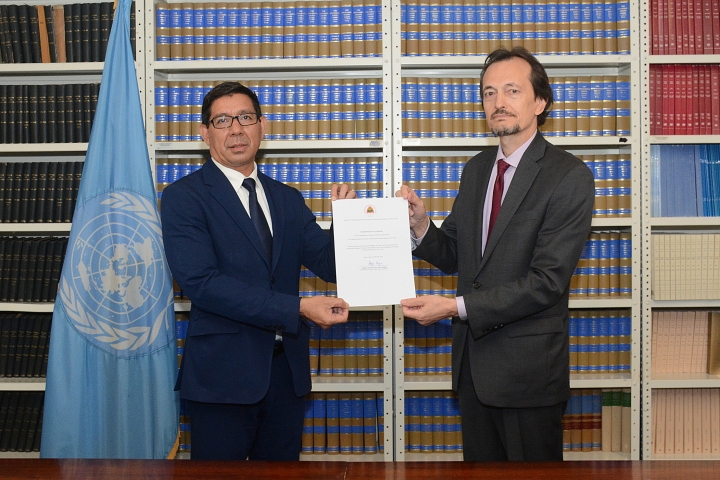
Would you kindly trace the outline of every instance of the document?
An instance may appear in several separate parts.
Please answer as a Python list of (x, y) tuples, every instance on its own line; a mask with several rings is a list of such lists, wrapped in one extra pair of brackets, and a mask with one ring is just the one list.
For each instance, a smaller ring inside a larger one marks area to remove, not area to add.
[(400, 198), (363, 198), (338, 200), (332, 202), (337, 275), (337, 285), (338, 297), (342, 298), (352, 307), (399, 304), (402, 299), (415, 297), (415, 291), (407, 200)]

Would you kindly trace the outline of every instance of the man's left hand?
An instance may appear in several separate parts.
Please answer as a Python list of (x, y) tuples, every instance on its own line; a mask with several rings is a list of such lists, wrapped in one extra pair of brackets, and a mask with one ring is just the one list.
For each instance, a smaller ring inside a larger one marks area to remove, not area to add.
[(457, 302), (455, 298), (449, 298), (437, 295), (431, 295), (401, 300), (403, 315), (406, 317), (415, 319), (420, 324), (424, 326), (430, 325), (442, 319), (458, 315), (457, 306)]
[(331, 186), (330, 193), (331, 199), (332, 201), (344, 199), (353, 199), (357, 197), (356, 193), (349, 185), (345, 184), (334, 184)]

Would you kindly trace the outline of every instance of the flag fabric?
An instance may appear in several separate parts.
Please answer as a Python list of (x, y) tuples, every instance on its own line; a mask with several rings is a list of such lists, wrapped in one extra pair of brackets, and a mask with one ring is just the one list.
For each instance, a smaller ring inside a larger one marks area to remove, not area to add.
[(145, 136), (136, 72), (129, 39), (130, 0), (120, 0), (112, 26), (97, 106), (52, 320), (40, 457), (55, 458), (166, 458), (174, 444), (178, 430), (178, 397), (174, 387), (177, 369), (172, 282), (165, 258), (161, 229)]

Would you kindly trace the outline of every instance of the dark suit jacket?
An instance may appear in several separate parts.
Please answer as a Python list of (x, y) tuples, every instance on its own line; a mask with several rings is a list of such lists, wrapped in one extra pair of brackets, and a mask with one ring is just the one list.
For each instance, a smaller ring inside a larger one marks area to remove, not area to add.
[(247, 404), (260, 401), (268, 390), (276, 329), (282, 330), (285, 350), (291, 367), (295, 393), (300, 397), (311, 390), (308, 344), (310, 324), (299, 316), (299, 277), (302, 264), (327, 281), (335, 281), (335, 262), (331, 235), (321, 229), (298, 191), (259, 173), (270, 207), (273, 230), (273, 262), (268, 263), (260, 240), (249, 217), (227, 178), (210, 159), (202, 168), (167, 187), (162, 196), (162, 222), (165, 248), (172, 275), (192, 303), (183, 359), (177, 385), (183, 398), (201, 402)]
[(450, 214), (439, 229), (431, 223), (428, 232), (414, 254), (448, 273), (458, 272), (458, 296), (463, 296), (468, 315), (467, 321), (453, 320), (453, 388), (457, 388), (460, 363), (467, 335), (471, 335), (469, 355), (474, 386), (480, 400), (487, 405), (502, 407), (537, 407), (557, 404), (569, 398), (568, 309), (569, 283), (590, 230), (594, 195), (594, 182), (591, 170), (579, 159), (552, 145), (538, 134), (522, 157), (510, 185), (483, 255), (481, 249), (483, 206), (497, 148), (488, 149), (472, 158), (464, 169), (458, 194)]

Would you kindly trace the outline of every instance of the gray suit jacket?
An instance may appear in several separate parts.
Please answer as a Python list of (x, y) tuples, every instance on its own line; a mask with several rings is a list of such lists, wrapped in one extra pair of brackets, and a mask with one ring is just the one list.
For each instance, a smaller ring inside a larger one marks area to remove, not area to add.
[(552, 145), (538, 134), (522, 157), (511, 183), (483, 255), (481, 249), (483, 204), (497, 149), (489, 149), (470, 159), (463, 171), (459, 192), (450, 214), (439, 229), (431, 223), (428, 232), (414, 254), (436, 266), (446, 273), (458, 273), (458, 296), (464, 297), (468, 320), (453, 319), (453, 388), (457, 389), (458, 375), (467, 334), (473, 382), (479, 399), (487, 405), (502, 407), (537, 407), (557, 404), (569, 398), (568, 307), (569, 283), (590, 230), (594, 196), (594, 181), (592, 171), (578, 158)]

